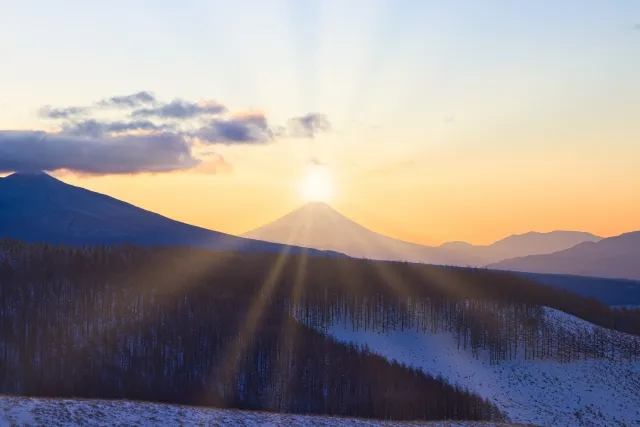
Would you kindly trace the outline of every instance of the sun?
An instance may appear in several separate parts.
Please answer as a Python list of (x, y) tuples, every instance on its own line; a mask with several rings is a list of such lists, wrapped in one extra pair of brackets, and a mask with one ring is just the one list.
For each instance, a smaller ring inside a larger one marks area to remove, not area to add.
[(320, 165), (311, 165), (307, 171), (307, 175), (302, 184), (302, 196), (305, 201), (310, 202), (327, 202), (332, 197), (333, 191), (331, 176), (327, 167)]

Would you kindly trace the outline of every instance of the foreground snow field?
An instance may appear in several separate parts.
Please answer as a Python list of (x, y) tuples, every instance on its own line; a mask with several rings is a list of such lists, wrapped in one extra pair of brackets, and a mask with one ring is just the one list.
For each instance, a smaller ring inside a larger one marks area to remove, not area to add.
[[(368, 346), (371, 351), (392, 360), (422, 369), (434, 376), (442, 375), (450, 384), (458, 384), (490, 400), (507, 413), (511, 421), (546, 426), (640, 426), (640, 362), (616, 362), (608, 360), (590, 360), (568, 363), (545, 360), (528, 360), (518, 359), (491, 365), (485, 355), (474, 358), (469, 350), (458, 349), (457, 342), (450, 332), (433, 334), (404, 330), (385, 332), (366, 330), (354, 331), (349, 320), (339, 319), (326, 332), (338, 340)], [(549, 321), (570, 330), (592, 330), (600, 327), (559, 311), (545, 307), (545, 313)], [(618, 334), (620, 339), (638, 339), (631, 336), (607, 330), (607, 334)]]
[(435, 427), (474, 427), (507, 426), (508, 424), (461, 422), (408, 423), (373, 421), (358, 419), (266, 413), (258, 412), (189, 407), (140, 402), (60, 399), (43, 399), (0, 396), (0, 427), (29, 426), (63, 427), (80, 426), (112, 427), (119, 426), (164, 426), (168, 427), (177, 426), (187, 427), (194, 426), (230, 426), (263, 427), (289, 426), (293, 427), (330, 426), (346, 427), (351, 426), (383, 426), (387, 427), (398, 426), (423, 425)]

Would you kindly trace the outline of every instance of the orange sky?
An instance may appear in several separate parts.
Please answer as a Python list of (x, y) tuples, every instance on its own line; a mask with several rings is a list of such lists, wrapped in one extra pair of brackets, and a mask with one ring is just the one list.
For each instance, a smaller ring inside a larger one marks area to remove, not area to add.
[[(418, 155), (369, 167), (333, 166), (333, 196), (328, 202), (345, 215), (371, 229), (393, 237), (425, 244), (437, 244), (453, 240), (462, 240), (477, 244), (487, 244), (511, 234), (532, 231), (573, 230), (588, 231), (605, 237), (640, 229), (640, 194), (632, 157), (611, 159), (599, 157), (597, 152), (572, 159), (579, 167), (571, 167), (560, 155), (548, 156), (543, 152), (511, 156), (506, 152), (503, 157), (477, 150), (457, 155), (450, 150), (433, 151), (432, 158)], [(282, 216), (305, 202), (301, 191), (307, 166), (291, 162), (274, 155), (282, 161), (253, 170), (250, 157), (236, 164), (231, 171), (219, 174), (186, 172), (157, 175), (82, 177), (59, 175), (66, 182), (102, 192), (181, 221), (229, 233), (242, 233)]]

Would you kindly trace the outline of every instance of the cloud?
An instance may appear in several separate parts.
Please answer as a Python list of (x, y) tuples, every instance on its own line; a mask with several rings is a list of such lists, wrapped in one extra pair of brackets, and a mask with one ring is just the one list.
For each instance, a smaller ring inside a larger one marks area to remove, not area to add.
[(244, 113), (246, 114), (225, 118), (214, 118), (204, 127), (203, 127), (190, 135), (206, 143), (239, 144), (246, 144), (265, 143), (273, 140), (274, 134), (269, 127), (266, 117), (261, 113)]
[(323, 162), (316, 157), (311, 157), (310, 159), (309, 157), (308, 163), (313, 166), (324, 166), (327, 164)]
[[(263, 112), (255, 111), (232, 113), (223, 105), (215, 101), (197, 102), (175, 99), (168, 103), (159, 102), (151, 91), (141, 91), (128, 95), (105, 98), (86, 106), (44, 107), (39, 110), (40, 116), (56, 120), (60, 130), (56, 132), (0, 130), (0, 172), (23, 171), (66, 171), (70, 173), (89, 175), (126, 174), (145, 172), (159, 173), (186, 169), (207, 173), (229, 173), (233, 167), (220, 155), (204, 156), (199, 152), (201, 148), (212, 144), (243, 145), (267, 144), (286, 137), (312, 138), (319, 133), (327, 131), (332, 127), (324, 114), (311, 113), (288, 120), (285, 126), (274, 126)], [(103, 119), (104, 113), (108, 113), (109, 120)], [(311, 159), (316, 164), (322, 164), (316, 159)]]
[(288, 135), (295, 138), (313, 138), (318, 134), (322, 132), (326, 132), (331, 129), (331, 125), (326, 115), (317, 113), (309, 113), (303, 116), (295, 117), (289, 119), (288, 126)]
[(227, 161), (223, 156), (217, 153), (205, 153), (206, 158), (192, 171), (196, 172), (210, 174), (231, 174), (233, 171), (233, 165)]
[(56, 108), (49, 106), (45, 106), (40, 109), (38, 113), (42, 117), (52, 119), (70, 119), (74, 117), (86, 114), (91, 110), (87, 107), (70, 107)]
[(634, 30), (639, 31), (640, 31), (640, 23), (636, 24), (633, 27)]
[(115, 96), (108, 99), (103, 100), (97, 103), (97, 105), (105, 107), (110, 106), (124, 108), (134, 108), (139, 107), (144, 105), (155, 104), (156, 100), (155, 96), (151, 92), (147, 91), (142, 91), (137, 93), (129, 95), (121, 96)]
[(90, 113), (93, 109), (109, 107), (126, 108), (134, 108), (156, 103), (155, 96), (150, 92), (146, 91), (142, 91), (134, 94), (122, 96), (115, 96), (108, 99), (102, 100), (90, 106), (70, 106), (57, 108), (50, 106), (42, 107), (39, 111), (39, 116), (51, 119), (70, 119)]
[(167, 119), (189, 119), (204, 115), (217, 115), (227, 111), (226, 107), (214, 101), (210, 101), (205, 103), (192, 103), (184, 100), (176, 99), (170, 103), (161, 105), (153, 108), (146, 108), (137, 110), (133, 112), (133, 117), (155, 117)]
[(71, 135), (92, 137), (96, 138), (115, 133), (128, 133), (137, 131), (158, 132), (170, 131), (173, 127), (166, 124), (162, 124), (158, 125), (148, 120), (126, 121), (106, 122), (101, 122), (94, 119), (79, 122), (67, 123), (63, 125), (63, 133)]
[(190, 169), (199, 165), (200, 161), (193, 157), (190, 145), (181, 136), (170, 133), (139, 135), (108, 136), (100, 138), (80, 137), (61, 133), (55, 134), (38, 131), (0, 131), (0, 171), (5, 172), (20, 171), (18, 172), (51, 171), (63, 169), (86, 174), (128, 174), (146, 172), (166, 172)]

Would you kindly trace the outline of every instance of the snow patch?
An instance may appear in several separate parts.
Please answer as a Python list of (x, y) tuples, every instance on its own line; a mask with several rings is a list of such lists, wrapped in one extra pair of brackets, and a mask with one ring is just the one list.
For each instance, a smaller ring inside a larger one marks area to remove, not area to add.
[[(458, 342), (450, 332), (441, 332), (434, 334), (405, 330), (394, 330), (388, 331), (355, 329), (350, 320), (338, 318), (325, 332), (339, 341), (365, 346), (371, 351), (387, 358), (413, 367), (417, 367), (434, 376), (441, 376), (450, 383), (460, 385), (481, 396), (489, 399), (507, 414), (512, 421), (547, 426), (619, 426), (640, 425), (640, 362), (618, 362), (607, 359), (578, 361), (564, 364), (554, 360), (525, 360), (521, 357), (491, 365), (487, 353), (482, 351), (477, 359), (473, 357), (470, 349), (458, 348)], [(543, 312), (548, 322), (572, 332), (585, 329), (616, 335), (616, 340), (637, 339), (633, 336), (605, 329), (560, 311), (545, 307)]]
[(93, 400), (59, 399), (48, 399), (0, 396), (0, 427), (27, 426), (67, 427), (89, 425), (97, 427), (136, 426), (180, 426), (184, 427), (199, 426), (225, 426), (270, 427), (282, 426), (301, 427), (329, 426), (346, 427), (382, 426), (389, 427), (399, 426), (422, 425), (437, 427), (471, 427), (508, 426), (500, 423), (455, 422), (409, 423), (366, 420), (362, 419), (270, 413), (172, 405), (141, 402)]

